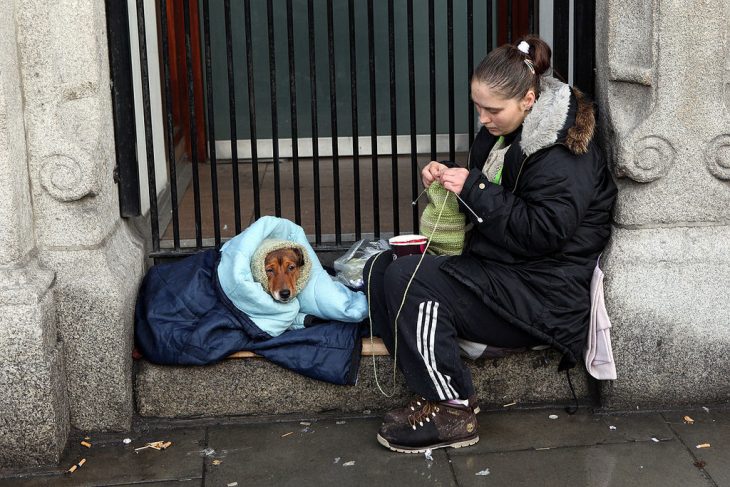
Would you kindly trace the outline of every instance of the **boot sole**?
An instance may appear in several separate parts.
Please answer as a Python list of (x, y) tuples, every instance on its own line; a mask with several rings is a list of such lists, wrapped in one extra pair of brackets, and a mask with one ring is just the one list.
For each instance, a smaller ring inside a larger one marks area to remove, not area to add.
[(396, 445), (389, 442), (378, 433), (377, 436), (377, 441), (385, 447), (393, 451), (405, 453), (423, 453), (429, 450), (451, 447), (454, 448), (460, 448), (470, 446), (476, 444), (479, 440), (478, 434), (473, 437), (451, 442), (447, 442), (421, 447), (412, 447)]

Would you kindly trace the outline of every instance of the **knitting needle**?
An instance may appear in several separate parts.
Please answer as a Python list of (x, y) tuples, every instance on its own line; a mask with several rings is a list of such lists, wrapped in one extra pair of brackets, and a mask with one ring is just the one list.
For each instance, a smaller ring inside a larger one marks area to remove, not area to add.
[[(477, 215), (473, 209), (462, 199), (461, 199), (459, 195), (455, 193), (453, 193), (461, 202), (476, 218), (478, 222), (479, 223), (483, 223), (483, 219)], [(427, 188), (425, 188), (412, 203), (413, 207), (414, 206), (418, 203), (417, 202), (421, 197), (427, 190)]]
[(457, 193), (454, 193), (457, 198), (476, 218), (478, 222), (479, 223), (483, 223), (483, 219), (475, 213), (475, 211), (462, 199), (460, 197)]
[(416, 206), (417, 202), (426, 192), (428, 188), (424, 188), (424, 190), (420, 193), (416, 199), (412, 201), (412, 206)]

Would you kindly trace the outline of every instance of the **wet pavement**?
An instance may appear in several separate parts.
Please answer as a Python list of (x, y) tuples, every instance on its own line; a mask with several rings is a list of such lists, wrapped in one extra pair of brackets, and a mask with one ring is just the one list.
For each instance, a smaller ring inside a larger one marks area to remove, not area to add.
[[(59, 468), (0, 473), (0, 486), (114, 486), (131, 485), (158, 486), (287, 486), (356, 485), (533, 486), (730, 486), (730, 410), (713, 408), (618, 415), (595, 414), (583, 409), (571, 417), (561, 409), (483, 411), (479, 416), (481, 442), (469, 448), (433, 450), (430, 458), (423, 454), (398, 454), (384, 449), (374, 439), (381, 418), (367, 412), (358, 416), (241, 418), (227, 420), (141, 421), (130, 434), (89, 434), (90, 449), (80, 445), (83, 434), (74, 435)], [(155, 440), (173, 442), (166, 450), (137, 449)], [(72, 474), (65, 471), (83, 458), (87, 461)]]

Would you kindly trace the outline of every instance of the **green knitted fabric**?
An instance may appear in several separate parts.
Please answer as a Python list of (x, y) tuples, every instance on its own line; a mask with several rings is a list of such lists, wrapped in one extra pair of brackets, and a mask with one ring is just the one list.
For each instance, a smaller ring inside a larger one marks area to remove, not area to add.
[[(433, 182), (429, 187), (427, 191), (429, 202), (422, 213), (420, 223), (420, 234), (432, 239), (428, 251), (438, 255), (457, 255), (462, 252), (465, 234), (465, 216), (460, 212), (457, 198), (437, 182)], [(436, 223), (445, 199), (446, 203), (437, 226)]]

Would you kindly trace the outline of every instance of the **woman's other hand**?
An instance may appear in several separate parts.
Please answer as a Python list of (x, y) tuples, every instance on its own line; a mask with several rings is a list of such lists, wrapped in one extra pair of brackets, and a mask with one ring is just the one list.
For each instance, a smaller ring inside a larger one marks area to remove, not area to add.
[(460, 194), (463, 188), (465, 182), (469, 174), (469, 170), (456, 167), (458, 168), (445, 168), (441, 173), (439, 180), (444, 188), (457, 194)]
[(441, 173), (447, 169), (447, 166), (439, 162), (435, 161), (431, 161), (422, 169), (422, 182), (424, 187), (427, 188), (435, 181), (440, 179)]

